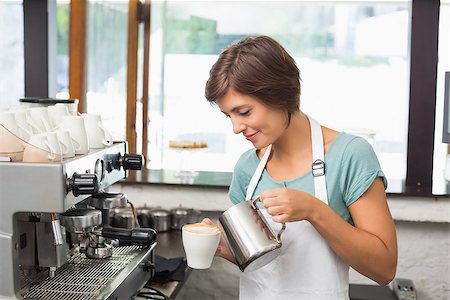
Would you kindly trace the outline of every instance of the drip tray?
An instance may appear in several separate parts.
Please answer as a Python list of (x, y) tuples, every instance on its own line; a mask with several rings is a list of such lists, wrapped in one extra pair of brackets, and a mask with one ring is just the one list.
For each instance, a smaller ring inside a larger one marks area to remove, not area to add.
[(86, 300), (93, 299), (106, 299), (122, 283), (135, 267), (137, 267), (150, 253), (155, 245), (149, 248), (143, 248), (139, 246), (130, 246), (114, 248), (112, 257), (105, 259), (96, 259), (86, 258), (85, 255), (78, 252), (71, 256), (68, 260), (61, 268), (57, 269), (55, 277), (52, 278), (48, 277), (43, 281), (31, 283), (27, 291), (22, 294), (23, 298), (30, 299)]

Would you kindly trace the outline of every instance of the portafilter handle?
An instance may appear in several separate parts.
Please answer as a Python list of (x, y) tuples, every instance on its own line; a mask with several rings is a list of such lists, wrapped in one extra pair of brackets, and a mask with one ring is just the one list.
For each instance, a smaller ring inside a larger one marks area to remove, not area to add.
[(74, 173), (71, 178), (66, 179), (67, 190), (72, 192), (74, 196), (85, 195), (90, 195), (98, 193), (100, 188), (99, 181), (97, 175), (93, 174), (82, 174)]
[(120, 244), (124, 244), (145, 246), (153, 244), (156, 240), (156, 231), (150, 228), (144, 228), (130, 229), (107, 227), (101, 229), (100, 236), (111, 239), (118, 239)]

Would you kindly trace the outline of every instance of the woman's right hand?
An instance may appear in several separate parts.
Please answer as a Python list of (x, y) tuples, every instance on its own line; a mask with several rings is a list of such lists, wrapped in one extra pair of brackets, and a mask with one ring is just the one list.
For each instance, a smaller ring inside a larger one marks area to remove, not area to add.
[[(223, 235), (221, 233), (221, 236), (219, 244), (215, 254), (217, 256), (224, 258), (233, 263), (236, 264), (235, 258), (233, 256), (227, 242), (226, 241)], [(201, 223), (207, 224), (213, 226), (217, 226), (208, 218), (204, 218)]]

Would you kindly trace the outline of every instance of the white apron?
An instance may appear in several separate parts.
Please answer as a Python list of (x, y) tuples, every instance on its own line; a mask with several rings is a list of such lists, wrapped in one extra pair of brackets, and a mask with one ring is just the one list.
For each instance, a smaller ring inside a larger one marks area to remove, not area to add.
[[(281, 253), (276, 259), (265, 266), (255, 271), (242, 273), (240, 280), (240, 295), (239, 299), (244, 300), (254, 299), (261, 300), (297, 300), (301, 299), (308, 300), (338, 300), (349, 299), (348, 292), (348, 278), (349, 266), (337, 256), (322, 237), (308, 221), (298, 221), (286, 223), (286, 230), (282, 235), (282, 244)], [(315, 197), (328, 204), (325, 176), (323, 139), (320, 125), (313, 119), (309, 117), (311, 127), (313, 162), (312, 170), (314, 178)], [(246, 193), (246, 201), (251, 199), (267, 162), (271, 148), (271, 144), (267, 149), (251, 180)], [(276, 233), (281, 227), (281, 223), (274, 223), (264, 208), (260, 210)]]

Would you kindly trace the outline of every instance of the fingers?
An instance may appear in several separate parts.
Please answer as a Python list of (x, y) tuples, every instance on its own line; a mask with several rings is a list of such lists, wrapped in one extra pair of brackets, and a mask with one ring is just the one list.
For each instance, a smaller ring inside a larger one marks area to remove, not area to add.
[(283, 212), (283, 207), (279, 206), (270, 206), (266, 208), (267, 213), (272, 216), (274, 216), (278, 215), (283, 214), (284, 210)]
[(265, 201), (264, 200), (277, 197), (284, 188), (277, 188), (275, 189), (267, 190), (261, 193), (259, 197), (260, 197), (261, 201)]
[(272, 216), (272, 220), (275, 222), (279, 223), (283, 223), (288, 222), (288, 215), (284, 214), (280, 214), (278, 215)]
[(202, 223), (210, 225), (215, 226), (215, 225), (209, 218), (205, 218), (200, 222)]

